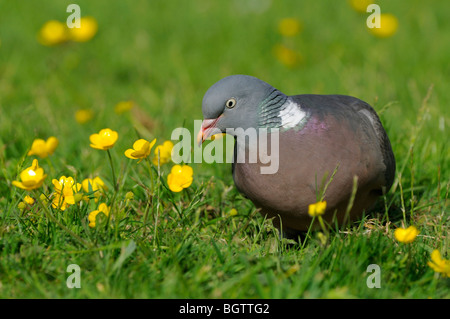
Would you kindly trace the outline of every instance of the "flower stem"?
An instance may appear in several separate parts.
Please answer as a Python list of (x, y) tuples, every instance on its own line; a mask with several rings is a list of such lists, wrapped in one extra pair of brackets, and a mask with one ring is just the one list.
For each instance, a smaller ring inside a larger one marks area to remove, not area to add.
[(157, 168), (158, 172), (157, 189), (157, 197), (156, 214), (155, 218), (154, 235), (154, 246), (156, 249), (156, 245), (158, 242), (158, 236), (157, 238), (158, 233), (157, 231), (159, 215), (160, 199), (160, 191), (161, 179), (160, 162), (159, 153), (158, 156), (158, 164)]
[(306, 240), (307, 241), (309, 236), (315, 220), (315, 215), (312, 219), (310, 226), (308, 228), (307, 234), (306, 234), (304, 242), (302, 244), (301, 249), (301, 253), (302, 253), (306, 244)]
[(108, 148), (107, 152), (110, 164), (111, 169), (112, 171), (112, 175), (114, 188), (117, 193), (118, 190), (118, 185), (116, 181), (116, 179), (114, 167), (112, 159), (110, 152), (110, 151)]
[(328, 231), (325, 226), (324, 223), (322, 216), (318, 215), (320, 216), (318, 216), (319, 222), (323, 231), (325, 235), (328, 235)]
[(152, 212), (153, 210), (154, 188), (154, 183), (153, 178), (152, 167), (150, 162), (148, 158), (147, 157), (146, 161), (149, 168), (150, 177), (151, 181), (151, 194), (149, 194), (148, 199), (147, 205), (145, 210), (144, 217), (143, 227), (144, 227), (143, 235), (145, 238), (147, 231), (147, 227), (146, 229), (148, 217), (150, 205), (150, 201), (151, 201), (152, 207)]
[(147, 156), (146, 160), (149, 171), (151, 183), (151, 194), (153, 197), (154, 191), (154, 181), (152, 169), (151, 163), (148, 157)]

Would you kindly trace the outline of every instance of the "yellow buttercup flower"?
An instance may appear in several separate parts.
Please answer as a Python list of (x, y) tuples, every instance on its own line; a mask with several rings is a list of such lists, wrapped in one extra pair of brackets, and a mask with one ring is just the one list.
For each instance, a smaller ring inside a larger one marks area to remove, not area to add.
[(82, 124), (86, 123), (92, 119), (94, 114), (93, 115), (93, 111), (88, 109), (80, 109), (76, 111), (75, 116), (76, 121), (80, 124)]
[(158, 156), (160, 165), (167, 163), (171, 160), (171, 153), (174, 146), (174, 144), (170, 141), (165, 141), (162, 145), (158, 145), (155, 149), (154, 153), (155, 155), (153, 159), (153, 163), (154, 165), (158, 165)]
[(22, 201), (18, 203), (18, 208), (22, 211), (27, 209), (34, 204), (35, 200), (31, 197), (27, 195), (26, 195)]
[(53, 154), (59, 143), (59, 140), (55, 137), (51, 136), (45, 141), (42, 139), (35, 139), (32, 144), (31, 148), (27, 155), (29, 156), (36, 155), (40, 157), (41, 158), (45, 158)]
[(139, 163), (144, 159), (150, 155), (152, 147), (153, 147), (156, 142), (156, 138), (151, 142), (150, 142), (144, 139), (140, 139), (134, 142), (133, 147), (132, 149), (127, 149), (125, 152), (125, 156), (131, 159), (139, 159), (138, 163)]
[(238, 213), (236, 209), (234, 208), (233, 208), (228, 212), (229, 216), (236, 216)]
[(278, 25), (278, 30), (281, 35), (287, 37), (292, 37), (298, 34), (301, 30), (301, 24), (299, 20), (295, 18), (285, 18), (281, 20), (280, 21)]
[(27, 195), (24, 198), (23, 202), (24, 202), (29, 205), (30, 205), (30, 206), (34, 204), (35, 200), (31, 197)]
[(68, 28), (69, 32), (69, 36), (71, 40), (78, 42), (85, 42), (90, 40), (94, 37), (98, 30), (98, 24), (95, 18), (91, 17), (83, 17), (81, 18), (80, 19), (80, 28)]
[(300, 54), (293, 50), (283, 45), (279, 44), (278, 44), (274, 47), (273, 51), (275, 56), (281, 63), (287, 67), (292, 68), (298, 65), (302, 60), (302, 58)]
[(308, 214), (312, 217), (323, 215), (326, 209), (326, 201), (319, 201), (319, 202), (312, 204), (309, 205), (308, 210)]
[(172, 192), (179, 192), (188, 187), (192, 184), (193, 180), (193, 170), (190, 166), (186, 165), (180, 166), (182, 165), (174, 165), (171, 170), (170, 174), (168, 176), (167, 181), (169, 188)]
[(52, 183), (55, 189), (55, 195), (52, 201), (52, 205), (54, 208), (58, 208), (64, 211), (68, 205), (72, 205), (76, 203), (75, 195), (80, 191), (82, 187), (80, 183), (76, 183), (72, 177), (61, 176), (59, 180), (55, 179), (52, 180)]
[(409, 243), (413, 242), (419, 233), (419, 230), (414, 226), (410, 226), (407, 228), (398, 228), (394, 231), (394, 235), (397, 241), (401, 242), (402, 243)]
[(56, 192), (52, 201), (52, 207), (60, 209), (61, 211), (65, 211), (65, 210), (69, 204), (66, 202), (64, 196)]
[(380, 38), (385, 38), (394, 35), (398, 28), (398, 20), (394, 15), (387, 13), (380, 15), (380, 28), (369, 28), (369, 31), (374, 35)]
[(114, 112), (117, 114), (121, 114), (128, 111), (132, 109), (134, 105), (134, 102), (132, 101), (121, 101), (115, 105)]
[(98, 208), (98, 209), (91, 212), (88, 217), (89, 223), (89, 227), (93, 228), (94, 227), (96, 226), (96, 218), (99, 213), (103, 213), (104, 215), (109, 216), (110, 209), (105, 203), (101, 203)]
[(64, 23), (54, 20), (50, 20), (43, 25), (39, 32), (38, 36), (38, 40), (42, 45), (49, 46), (53, 46), (64, 42), (68, 40), (68, 33), (66, 25)]
[(42, 186), (44, 180), (47, 176), (42, 168), (39, 167), (37, 159), (34, 159), (31, 166), (27, 168), (20, 173), (20, 181), (14, 181), (11, 183), (15, 186), (25, 190), (31, 190), (36, 189)]
[(82, 186), (83, 190), (87, 193), (91, 192), (95, 192), (95, 196), (98, 197), (100, 196), (102, 192), (107, 191), (108, 189), (104, 182), (101, 178), (97, 176), (98, 177), (92, 178), (94, 179), (87, 178), (82, 181)]
[(448, 260), (443, 259), (439, 251), (440, 250), (434, 250), (431, 254), (431, 263), (429, 260), (427, 264), (430, 267), (436, 272), (442, 273), (448, 277), (450, 277), (450, 261)]
[(108, 128), (103, 129), (99, 131), (101, 132), (94, 134), (90, 135), (90, 139), (91, 143), (90, 146), (93, 148), (101, 150), (107, 150), (113, 147), (115, 144), (118, 138), (118, 133)]
[(354, 10), (361, 13), (365, 13), (367, 10), (368, 5), (369, 5), (376, 2), (373, 0), (348, 0), (349, 3)]

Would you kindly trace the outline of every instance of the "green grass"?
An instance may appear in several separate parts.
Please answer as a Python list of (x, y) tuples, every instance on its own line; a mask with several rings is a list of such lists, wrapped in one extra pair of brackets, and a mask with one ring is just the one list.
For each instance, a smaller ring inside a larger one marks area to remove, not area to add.
[[(52, 19), (66, 21), (68, 1), (2, 1), (0, 7), (0, 298), (449, 298), (449, 280), (427, 266), (431, 251), (437, 248), (448, 260), (450, 154), (448, 148), (450, 66), (448, 62), (450, 42), (449, 4), (445, 1), (379, 1), (382, 12), (391, 12), (399, 18), (399, 30), (392, 38), (380, 39), (368, 33), (365, 26), (366, 14), (357, 13), (344, 1), (273, 1), (267, 10), (259, 12), (243, 1), (79, 1), (82, 15), (94, 16), (99, 24), (98, 34), (89, 42), (45, 47), (36, 42), (36, 34), (45, 22)], [(155, 178), (155, 196), (149, 196), (150, 179), (147, 164), (126, 159), (123, 153), (139, 135), (148, 139), (168, 140), (173, 129), (184, 125), (192, 130), (193, 119), (201, 119), (201, 101), (206, 89), (222, 77), (236, 73), (253, 75), (270, 83), (287, 94), (316, 93), (353, 95), (371, 103), (378, 112), (391, 140), (397, 163), (397, 177), (393, 187), (374, 214), (341, 230), (332, 230), (326, 245), (313, 233), (304, 245), (296, 245), (279, 238), (276, 231), (234, 187), (229, 164), (194, 164), (194, 183), (180, 194), (173, 194), (164, 186), (172, 164), (161, 167), (161, 184)], [(29, 195), (52, 194), (51, 180), (65, 174), (78, 180), (99, 175), (108, 185), (109, 190), (104, 201), (110, 204), (116, 196), (109, 226), (88, 228), (87, 214), (96, 208), (94, 200), (71, 206), (64, 212), (50, 208), (58, 223), (49, 218), (38, 202), (22, 213), (17, 206), (27, 193), (11, 185), (21, 170), (31, 164), (32, 158), (25, 156), (34, 139), (55, 136), (61, 141), (54, 155), (39, 162), (48, 175), (43, 187)], [(119, 140), (111, 151), (120, 185), (119, 191), (114, 195), (111, 172), (106, 152), (89, 148), (89, 135), (109, 126), (119, 133)], [(294, 68), (287, 68), (274, 57), (272, 47), (281, 42), (302, 54), (303, 62)], [(292, 15), (302, 21), (303, 31), (293, 39), (285, 39), (276, 31), (279, 20)], [(420, 229), (420, 234), (412, 244), (404, 245), (394, 239), (393, 230), (405, 222)], [(81, 267), (81, 289), (67, 289), (67, 269), (71, 263)], [(366, 283), (370, 263), (381, 267), (381, 288), (368, 289)], [(74, 114), (78, 108), (90, 108), (95, 114), (93, 120), (81, 126), (75, 121)], [(115, 104), (130, 98), (137, 104), (131, 113), (117, 115), (113, 110)], [(143, 225), (146, 205), (150, 202), (147, 226)], [(135, 198), (127, 203), (124, 195), (131, 190)], [(238, 216), (228, 216), (233, 207), (238, 211)]]

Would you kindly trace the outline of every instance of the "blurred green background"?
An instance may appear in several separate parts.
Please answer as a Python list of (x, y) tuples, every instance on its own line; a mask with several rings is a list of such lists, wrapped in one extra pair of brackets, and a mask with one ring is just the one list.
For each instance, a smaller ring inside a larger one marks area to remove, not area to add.
[[(354, 95), (372, 104), (378, 110), (390, 102), (395, 102), (381, 116), (394, 140), (406, 138), (402, 133), (414, 126), (419, 108), (429, 86), (434, 84), (431, 103), (430, 138), (439, 140), (446, 133), (437, 129), (439, 120), (448, 124), (449, 82), (450, 25), (448, 21), (449, 3), (445, 1), (377, 1), (382, 13), (389, 12), (399, 17), (398, 32), (390, 38), (380, 39), (369, 33), (365, 24), (368, 13), (355, 12), (347, 1), (267, 1), (78, 1), (82, 16), (93, 16), (98, 20), (99, 30), (95, 37), (87, 43), (69, 43), (55, 47), (43, 47), (36, 39), (38, 31), (47, 20), (55, 19), (64, 22), (69, 14), (65, 10), (72, 1), (45, 1), (1, 1), (0, 6), (0, 77), (1, 137), (6, 140), (13, 136), (17, 144), (26, 136), (26, 143), (34, 135), (77, 135), (84, 131), (74, 121), (74, 112), (79, 108), (92, 108), (97, 115), (89, 127), (90, 132), (113, 124), (123, 134), (132, 129), (127, 123), (111, 118), (112, 107), (120, 100), (133, 99), (155, 124), (151, 133), (167, 138), (173, 128), (201, 117), (201, 99), (208, 87), (223, 77), (232, 74), (249, 74), (263, 79), (287, 94), (313, 93)], [(302, 62), (294, 67), (287, 67), (274, 57), (273, 48), (281, 42), (301, 54)], [(285, 17), (294, 17), (302, 23), (301, 33), (286, 40), (278, 31), (278, 22)], [(26, 131), (17, 130), (21, 125), (26, 127)]]

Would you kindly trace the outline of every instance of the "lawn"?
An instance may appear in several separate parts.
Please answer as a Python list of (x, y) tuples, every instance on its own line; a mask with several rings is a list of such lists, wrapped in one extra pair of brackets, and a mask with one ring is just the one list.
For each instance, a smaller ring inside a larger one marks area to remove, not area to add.
[[(86, 42), (68, 41), (50, 46), (38, 42), (38, 33), (48, 20), (64, 22), (71, 13), (65, 10), (72, 1), (2, 1), (0, 5), (0, 298), (450, 298), (450, 279), (427, 265), (435, 249), (449, 260), (449, 217), (450, 155), (449, 148), (450, 26), (448, 1), (377, 1), (383, 13), (390, 13), (398, 18), (398, 30), (391, 36), (382, 38), (370, 33), (365, 23), (369, 13), (356, 11), (348, 1), (201, 0), (191, 1), (77, 1), (83, 17), (94, 17), (99, 30)], [(201, 104), (204, 93), (215, 82), (230, 74), (248, 74), (260, 78), (289, 95), (309, 93), (353, 95), (374, 106), (390, 138), (397, 163), (397, 175), (392, 189), (362, 220), (341, 229), (331, 228), (326, 239), (318, 232), (309, 232), (301, 244), (280, 238), (276, 229), (235, 189), (229, 163), (193, 163), (193, 184), (179, 192), (173, 192), (167, 180), (174, 163), (152, 163), (155, 147), (170, 139), (174, 128), (188, 127), (195, 145), (194, 120), (202, 120)], [(80, 188), (64, 208), (54, 181), (71, 176), (75, 184), (89, 178), (100, 177), (107, 189)], [(26, 191), (12, 184), (36, 158), (47, 176), (41, 187)], [(108, 151), (91, 148), (90, 136), (106, 127), (118, 132), (118, 141)], [(139, 163), (123, 155), (139, 137), (156, 143), (150, 156)], [(27, 155), (34, 140), (53, 136), (59, 140), (53, 154), (47, 156)], [(400, 243), (393, 231), (413, 225), (421, 232), (412, 243)], [(87, 217), (104, 202), (109, 208), (108, 216), (100, 212), (94, 228)], [(280, 20), (293, 17), (295, 33), (289, 35), (280, 30)], [(78, 264), (80, 288), (68, 288), (73, 272), (67, 268)], [(373, 271), (368, 266), (377, 264), (380, 288), (371, 288)], [(87, 110), (86, 122), (76, 118), (78, 110)], [(27, 195), (35, 202), (23, 203)]]

